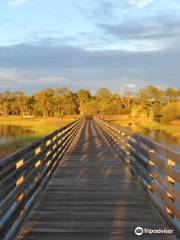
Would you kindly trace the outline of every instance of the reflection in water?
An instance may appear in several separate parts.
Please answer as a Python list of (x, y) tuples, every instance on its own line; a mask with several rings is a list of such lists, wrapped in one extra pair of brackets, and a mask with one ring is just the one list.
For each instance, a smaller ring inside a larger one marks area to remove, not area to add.
[(29, 128), (20, 126), (6, 125), (0, 125), (0, 143), (3, 142), (5, 142), (13, 139), (14, 138), (25, 136), (31, 134), (33, 134), (33, 131)]
[(23, 140), (25, 138), (29, 136), (31, 136), (35, 133), (29, 128), (31, 127), (27, 127), (8, 125), (0, 125), (0, 158), (1, 158), (7, 155), (12, 152), (16, 151), (19, 148), (23, 147), (25, 144)]
[(149, 138), (166, 146), (171, 149), (177, 151), (175, 152), (180, 152), (180, 143), (178, 138), (173, 136), (169, 133), (163, 130), (152, 130), (148, 128), (144, 128), (140, 126), (137, 124), (133, 124), (129, 126), (129, 129), (147, 138)]

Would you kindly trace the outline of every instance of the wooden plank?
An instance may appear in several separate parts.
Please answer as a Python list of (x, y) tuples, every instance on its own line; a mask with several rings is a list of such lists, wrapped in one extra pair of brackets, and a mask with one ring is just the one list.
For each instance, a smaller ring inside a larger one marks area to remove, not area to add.
[[(53, 133), (37, 141), (39, 148), (34, 142), (32, 146), (36, 146), (37, 151), (32, 147), (33, 152), (37, 154), (32, 156), (26, 153), (25, 149), (21, 150), (4, 159), (4, 164), (7, 159), (7, 168), (9, 170), (10, 156), (12, 159), (20, 153), (21, 156), (24, 151), (23, 161), (25, 159), (25, 163), (20, 167), (12, 169), (7, 176), (0, 180), (0, 185), (2, 189), (7, 189), (0, 191), (1, 195), (0, 210), (0, 239), (11, 239), (15, 234), (21, 225), (26, 215), (32, 204), (47, 181), (56, 168), (61, 158), (64, 154), (67, 149), (75, 136), (81, 125), (79, 120), (72, 123), (61, 129), (57, 130)], [(60, 137), (64, 136), (62, 143), (56, 143), (59, 139), (57, 136), (62, 130), (63, 132)], [(54, 141), (54, 145), (50, 144), (47, 148), (46, 143), (50, 136)], [(46, 154), (49, 149), (51, 150), (49, 155)], [(29, 159), (27, 158), (27, 154), (31, 158)], [(13, 165), (16, 167), (16, 161)], [(65, 131), (67, 127), (68, 131)], [(28, 146), (26, 150), (30, 148)]]
[[(136, 183), (135, 179), (124, 165), (116, 156), (112, 148), (93, 121), (87, 120), (84, 126), (79, 132), (64, 157), (47, 186), (42, 193), (37, 203), (30, 214), (16, 239), (36, 239), (40, 240), (43, 239), (82, 240), (105, 240), (138, 239), (134, 232), (135, 228), (138, 226), (155, 229), (160, 228), (169, 228), (157, 210), (152, 204), (140, 187)], [(166, 235), (160, 234), (155, 235), (156, 239), (176, 239), (175, 235)], [(155, 239), (150, 235), (144, 234), (140, 239)]]

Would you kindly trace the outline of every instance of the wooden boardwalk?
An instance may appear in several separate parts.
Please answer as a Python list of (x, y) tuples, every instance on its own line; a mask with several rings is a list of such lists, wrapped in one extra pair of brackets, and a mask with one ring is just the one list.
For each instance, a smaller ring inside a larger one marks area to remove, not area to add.
[(40, 195), (39, 200), (34, 207), (16, 239), (55, 240), (55, 239), (66, 240), (107, 240), (162, 239), (176, 239), (174, 235), (170, 234), (145, 234), (140, 237), (135, 235), (134, 231), (137, 226), (155, 229), (162, 228), (160, 229), (168, 228), (158, 211), (152, 204), (143, 191), (137, 184), (134, 178), (124, 166), (120, 159), (118, 159), (111, 147), (93, 121), (87, 120), (82, 127), (75, 138), (57, 169), (46, 187)]

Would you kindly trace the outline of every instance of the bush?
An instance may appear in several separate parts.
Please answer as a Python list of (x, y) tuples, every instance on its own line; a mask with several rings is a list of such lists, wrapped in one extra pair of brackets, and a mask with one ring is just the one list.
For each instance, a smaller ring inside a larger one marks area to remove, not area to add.
[(176, 102), (170, 103), (166, 105), (166, 106), (162, 108), (161, 112), (162, 116), (162, 121), (168, 123), (174, 120), (179, 120), (180, 118), (180, 101), (178, 101)]
[(148, 117), (149, 113), (147, 108), (143, 106), (139, 105), (136, 105), (132, 107), (130, 115), (133, 119), (134, 118), (139, 117), (144, 118)]

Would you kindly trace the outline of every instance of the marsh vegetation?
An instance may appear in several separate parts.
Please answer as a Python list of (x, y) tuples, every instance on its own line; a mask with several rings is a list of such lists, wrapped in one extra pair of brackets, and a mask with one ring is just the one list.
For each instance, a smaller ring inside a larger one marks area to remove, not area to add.
[(119, 94), (112, 93), (106, 88), (99, 89), (96, 94), (92, 95), (87, 89), (81, 89), (77, 92), (73, 92), (66, 88), (49, 88), (43, 89), (29, 96), (22, 92), (13, 92), (7, 91), (0, 94), (0, 155), (1, 157), (49, 133), (73, 120), (70, 116), (96, 115), (96, 116), (109, 115), (127, 115), (129, 120), (118, 122), (123, 126), (128, 127), (132, 130), (175, 149), (179, 149), (180, 129), (180, 89), (169, 88), (162, 90), (152, 85), (140, 90), (136, 94), (129, 91)]
[(68, 118), (43, 118), (25, 119), (21, 117), (7, 117), (5, 118), (0, 118), (0, 158), (2, 158), (8, 154), (9, 154), (26, 145), (50, 133), (58, 128), (62, 127), (67, 124), (76, 119), (72, 117)]

